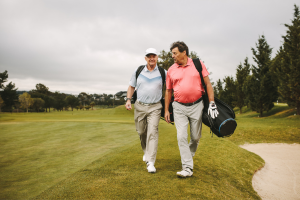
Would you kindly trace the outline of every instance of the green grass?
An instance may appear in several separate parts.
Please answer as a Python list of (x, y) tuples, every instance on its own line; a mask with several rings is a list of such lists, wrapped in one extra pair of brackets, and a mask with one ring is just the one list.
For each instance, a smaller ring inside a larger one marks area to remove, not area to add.
[(8, 114), (0, 113), (0, 199), (126, 199), (185, 199), (189, 198), (202, 199), (260, 199), (252, 187), (252, 177), (255, 171), (264, 166), (264, 161), (258, 156), (237, 146), (246, 143), (273, 142), (300, 143), (300, 129), (299, 116), (293, 116), (293, 110), (284, 105), (275, 105), (275, 109), (266, 114), (266, 117), (258, 118), (258, 114), (243, 107), (243, 114), (238, 114), (236, 119), (238, 124), (236, 132), (229, 138), (222, 138), (212, 137), (207, 127), (203, 127), (203, 134), (196, 154), (194, 158), (194, 174), (192, 178), (182, 179), (176, 177), (176, 172), (181, 169), (181, 164), (176, 135), (176, 128), (163, 121), (160, 122), (159, 131), (159, 146), (156, 163), (157, 173), (149, 174), (142, 160), (143, 155), (135, 129), (133, 117), (133, 111), (126, 111), (123, 106), (112, 109), (102, 109), (90, 111), (71, 111), (44, 113), (18, 113)]

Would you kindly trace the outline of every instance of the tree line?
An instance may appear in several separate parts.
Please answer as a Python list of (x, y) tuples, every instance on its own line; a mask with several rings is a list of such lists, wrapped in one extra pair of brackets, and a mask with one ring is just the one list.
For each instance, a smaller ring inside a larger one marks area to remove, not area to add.
[[(251, 48), (255, 64), (250, 64), (247, 56), (244, 61), (237, 66), (236, 71), (235, 78), (232, 76), (225, 76), (222, 80), (218, 79), (215, 83), (212, 82), (214, 89), (215, 96), (228, 104), (232, 107), (238, 107), (242, 114), (242, 107), (247, 106), (258, 113), (262, 116), (264, 111), (269, 111), (273, 108), (276, 101), (285, 102), (290, 106), (296, 107), (298, 116), (300, 113), (300, 31), (300, 22), (299, 7), (294, 4), (294, 17), (291, 25), (285, 24), (286, 29), (287, 27), (286, 35), (282, 36), (283, 42), (276, 54), (275, 58), (271, 58), (272, 50), (273, 50), (269, 45), (264, 35), (260, 36), (254, 48)], [(171, 51), (167, 52), (163, 50), (159, 56), (160, 60), (157, 64), (167, 70), (174, 63)], [(192, 51), (190, 57), (191, 58), (197, 58), (197, 53)]]
[[(271, 58), (272, 50), (267, 41), (264, 35), (260, 36), (254, 48), (251, 48), (255, 64), (250, 64), (247, 56), (242, 63), (237, 66), (235, 77), (231, 76), (225, 76), (222, 80), (218, 79), (216, 83), (212, 82), (214, 88), (215, 96), (228, 104), (232, 107), (238, 107), (242, 114), (242, 107), (246, 106), (257, 112), (262, 116), (264, 111), (270, 111), (274, 106), (275, 101), (285, 102), (290, 106), (296, 107), (298, 116), (300, 114), (300, 20), (299, 7), (294, 4), (294, 16), (290, 24), (284, 24), (287, 29), (286, 35), (282, 36), (283, 42), (276, 54), (275, 58)], [(40, 83), (36, 85), (35, 89), (21, 95), (17, 94), (15, 85), (11, 82), (5, 86), (4, 85), (8, 77), (7, 71), (0, 73), (0, 103), (0, 112), (2, 107), (6, 110), (10, 111), (14, 108), (33, 109), (38, 112), (41, 109), (50, 110), (51, 107), (57, 110), (63, 110), (71, 107), (71, 109), (88, 109), (96, 105), (120, 105), (125, 103), (123, 98), (115, 102), (114, 95), (100, 94), (90, 95), (84, 92), (80, 93), (78, 97), (58, 92), (50, 92), (48, 87)], [(158, 65), (167, 70), (174, 62), (171, 51), (168, 52), (164, 50), (160, 52)], [(191, 51), (189, 57), (194, 58), (198, 57), (196, 52)]]
[(88, 110), (96, 105), (105, 105), (110, 106), (119, 105), (123, 105), (126, 101), (122, 98), (116, 97), (111, 94), (88, 94), (85, 92), (81, 92), (78, 96), (57, 92), (52, 92), (45, 85), (40, 83), (36, 84), (36, 88), (31, 90), (28, 92), (19, 92), (14, 83), (10, 82), (5, 87), (4, 82), (6, 82), (8, 78), (8, 72), (4, 71), (3, 73), (0, 73), (0, 88), (3, 91), (0, 91), (0, 111), (12, 112), (13, 110), (31, 112), (50, 112), (51, 108), (58, 111), (69, 110), (70, 107), (73, 112), (73, 109), (81, 110), (84, 109)]

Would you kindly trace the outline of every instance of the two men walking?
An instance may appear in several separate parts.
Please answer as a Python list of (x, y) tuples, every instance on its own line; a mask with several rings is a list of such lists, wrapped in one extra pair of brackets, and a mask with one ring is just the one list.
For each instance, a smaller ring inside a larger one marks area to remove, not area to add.
[[(169, 69), (166, 77), (165, 110), (165, 121), (170, 122), (169, 104), (173, 93), (174, 93), (174, 99), (173, 106), (174, 118), (177, 131), (177, 139), (181, 157), (182, 167), (182, 171), (177, 172), (177, 176), (182, 177), (192, 176), (193, 172), (193, 157), (196, 151), (201, 137), (202, 123), (202, 116), (204, 105), (202, 95), (205, 93), (201, 81), (199, 73), (193, 63), (192, 59), (189, 58), (189, 50), (186, 44), (178, 41), (171, 44), (172, 58), (174, 59), (174, 63)], [(149, 101), (151, 105), (143, 105), (148, 107), (147, 112), (142, 111), (143, 113), (141, 118), (140, 112), (141, 108), (140, 104), (147, 103), (144, 99), (141, 98), (141, 94), (146, 92), (150, 95), (155, 95), (149, 93), (149, 85), (146, 87), (136, 87), (138, 99), (135, 105), (135, 121), (138, 134), (140, 135), (142, 147), (146, 156), (145, 161), (148, 162), (148, 172), (155, 172), (154, 164), (157, 148), (157, 142), (155, 139), (156, 148), (155, 152), (148, 152), (147, 145), (152, 142), (153, 138), (158, 138), (158, 131), (151, 131), (151, 128), (157, 128), (160, 117), (160, 112), (161, 106), (160, 102), (155, 103), (156, 99), (152, 96), (150, 99), (155, 99), (154, 101)], [(208, 76), (209, 74), (203, 62), (201, 62), (203, 68), (202, 73), (207, 89), (208, 97), (210, 102), (209, 107), (209, 112), (212, 117), (217, 116), (218, 112), (214, 102), (214, 96), (213, 89)], [(139, 119), (144, 119), (145, 115), (148, 115), (151, 120), (155, 114), (155, 125), (152, 123), (149, 124), (148, 132), (142, 127)], [(136, 85), (132, 81), (135, 74), (133, 74), (127, 94), (127, 98), (131, 98)], [(161, 87), (156, 87), (152, 86), (153, 94), (155, 89), (161, 95)], [(188, 137), (187, 129), (190, 123), (190, 142), (187, 141)], [(146, 148), (143, 146), (142, 137), (145, 134), (146, 141)], [(129, 99), (125, 105), (127, 109), (131, 109), (131, 107), (128, 108), (130, 102)], [(137, 83), (142, 84), (142, 77), (139, 81), (139, 75)], [(146, 63), (149, 54), (146, 53)], [(155, 111), (151, 109), (156, 104)], [(153, 85), (155, 84), (153, 83), (149, 81), (148, 84)]]

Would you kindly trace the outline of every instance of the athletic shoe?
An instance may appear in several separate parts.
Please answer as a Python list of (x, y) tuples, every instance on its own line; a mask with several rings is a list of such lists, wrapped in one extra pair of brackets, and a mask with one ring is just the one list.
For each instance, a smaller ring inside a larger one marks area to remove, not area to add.
[(152, 162), (148, 162), (147, 165), (147, 169), (149, 173), (155, 173), (156, 172), (156, 168), (154, 167), (154, 163)]
[(193, 173), (192, 169), (188, 168), (184, 168), (186, 169), (181, 170), (183, 171), (177, 172), (177, 176), (180, 177), (185, 177), (183, 178), (187, 177), (190, 177), (194, 174)]
[(143, 160), (145, 163), (145, 153), (143, 156)]

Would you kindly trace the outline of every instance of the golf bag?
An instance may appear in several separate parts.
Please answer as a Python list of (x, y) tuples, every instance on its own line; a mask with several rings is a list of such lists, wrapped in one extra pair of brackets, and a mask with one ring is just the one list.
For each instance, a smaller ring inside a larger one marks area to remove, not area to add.
[(203, 108), (202, 122), (211, 129), (212, 132), (219, 137), (227, 137), (233, 134), (237, 126), (237, 124), (235, 120), (235, 114), (232, 108), (224, 102), (215, 97), (214, 99), (216, 104), (219, 115), (214, 119), (212, 119), (210, 115), (208, 113), (209, 101), (207, 93), (206, 85), (205, 85), (202, 73), (202, 66), (200, 61), (198, 57), (197, 59), (193, 59), (194, 64), (200, 75), (202, 84), (206, 93), (203, 95), (204, 109)]

